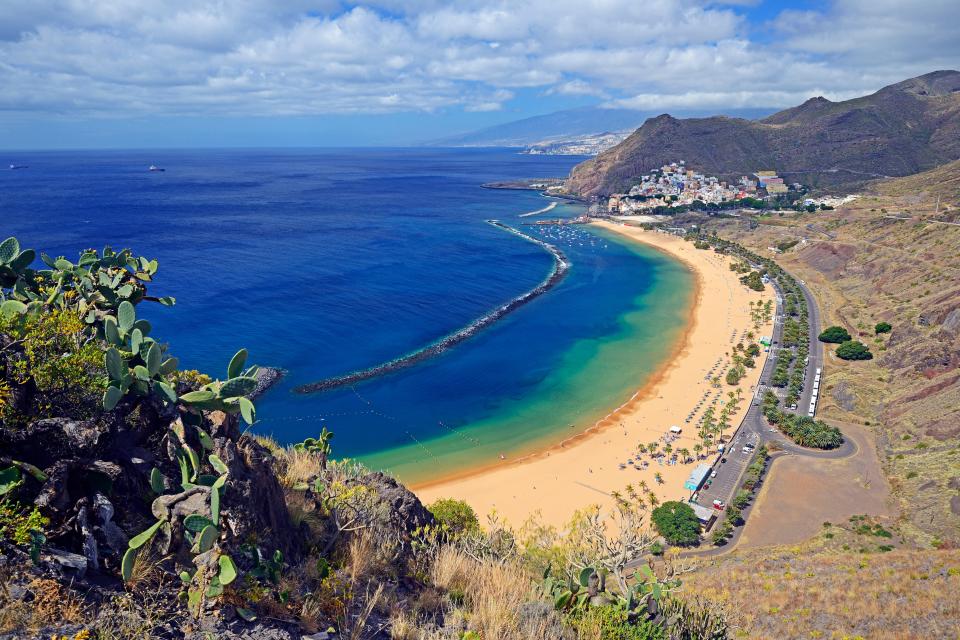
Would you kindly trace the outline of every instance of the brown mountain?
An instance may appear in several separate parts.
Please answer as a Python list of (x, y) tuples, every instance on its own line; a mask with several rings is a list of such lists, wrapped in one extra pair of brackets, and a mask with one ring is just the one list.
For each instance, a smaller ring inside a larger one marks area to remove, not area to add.
[(960, 158), (960, 72), (951, 70), (937, 71), (886, 87), (870, 95), (837, 103), (818, 96), (799, 105), (757, 121), (725, 117), (678, 119), (666, 114), (650, 119), (618, 145), (575, 167), (568, 180), (569, 191), (585, 196), (603, 196), (627, 189), (638, 176), (663, 164), (681, 159), (707, 174), (730, 178), (772, 168), (790, 180), (814, 186), (849, 187), (875, 178), (908, 175)]

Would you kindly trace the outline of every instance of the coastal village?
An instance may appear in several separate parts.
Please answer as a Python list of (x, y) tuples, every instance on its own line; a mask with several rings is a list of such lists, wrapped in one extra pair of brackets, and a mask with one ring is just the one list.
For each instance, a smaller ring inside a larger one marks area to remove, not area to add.
[(606, 212), (610, 214), (627, 215), (649, 213), (667, 208), (714, 208), (726, 203), (734, 203), (750, 198), (757, 199), (785, 194), (789, 191), (800, 191), (804, 188), (799, 184), (788, 185), (773, 170), (758, 170), (752, 177), (743, 176), (735, 183), (722, 180), (714, 176), (707, 176), (687, 166), (684, 159), (664, 165), (640, 177), (639, 183), (632, 186), (628, 192), (612, 194), (607, 201)]

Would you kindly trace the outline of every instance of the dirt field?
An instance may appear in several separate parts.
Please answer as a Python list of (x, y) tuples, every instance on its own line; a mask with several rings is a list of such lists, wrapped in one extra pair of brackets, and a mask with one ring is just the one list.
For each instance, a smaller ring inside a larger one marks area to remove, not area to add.
[(872, 437), (862, 426), (838, 423), (845, 436), (857, 443), (857, 452), (850, 458), (835, 460), (788, 455), (780, 458), (774, 462), (747, 523), (737, 549), (747, 549), (762, 546), (792, 544), (808, 539), (820, 530), (824, 522), (845, 522), (851, 515), (893, 516), (895, 512), (891, 503), (889, 486), (880, 466)]

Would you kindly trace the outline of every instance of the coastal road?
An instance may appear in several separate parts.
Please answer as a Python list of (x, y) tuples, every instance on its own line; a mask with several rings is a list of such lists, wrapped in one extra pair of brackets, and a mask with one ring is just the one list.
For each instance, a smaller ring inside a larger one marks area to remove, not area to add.
[(824, 355), (823, 349), (818, 337), (821, 330), (821, 314), (815, 299), (809, 289), (803, 281), (796, 279), (806, 301), (809, 325), (809, 343), (808, 347), (809, 361), (807, 365), (803, 391), (800, 396), (797, 412), (801, 415), (807, 415), (810, 398), (812, 394), (816, 369), (823, 369)]
[[(714, 463), (712, 471), (717, 475), (709, 480), (710, 486), (697, 492), (697, 503), (709, 508), (716, 499), (729, 505), (743, 483), (746, 470), (756, 454), (742, 453), (743, 446), (750, 443), (758, 447), (761, 443), (774, 445), (768, 465), (778, 458), (789, 455), (835, 459), (849, 457), (857, 452), (856, 444), (848, 438), (835, 450), (816, 450), (799, 446), (775, 428), (771, 428), (761, 410), (760, 401), (772, 375), (777, 355), (782, 345), (783, 313), (783, 293), (776, 282), (772, 282), (777, 298), (771, 348), (761, 373), (760, 380), (747, 412), (723, 454)], [(823, 349), (817, 338), (821, 330), (821, 314), (815, 299), (805, 283), (795, 278), (807, 304), (809, 332), (809, 355), (803, 389), (796, 413), (807, 415), (816, 369), (823, 367)], [(684, 557), (709, 557), (727, 553), (735, 547), (745, 527), (741, 526), (735, 528), (731, 537), (723, 547), (709, 547), (683, 552)], [(743, 511), (744, 520), (748, 517), (753, 505), (753, 501)], [(645, 559), (639, 559), (630, 566), (638, 566), (644, 563)]]

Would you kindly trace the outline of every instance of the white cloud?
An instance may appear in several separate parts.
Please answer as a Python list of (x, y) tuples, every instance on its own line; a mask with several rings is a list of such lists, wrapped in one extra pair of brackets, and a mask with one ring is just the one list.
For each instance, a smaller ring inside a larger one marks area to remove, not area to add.
[(960, 67), (960, 42), (953, 27), (957, 0), (929, 0), (907, 3), (890, 0), (838, 0), (817, 11), (784, 11), (767, 25), (750, 25), (742, 9), (754, 0), (721, 2), (681, 0), (460, 0), (373, 0), (358, 7), (333, 0), (200, 0), (190, 3), (166, 0), (34, 0), (28, 3), (0, 2), (0, 111), (115, 116), (154, 114), (273, 115), (437, 110), (448, 107), (480, 112), (500, 109), (522, 88), (536, 88), (541, 96), (594, 95), (612, 105), (651, 109), (792, 105), (818, 93), (836, 100), (874, 90), (885, 84), (934, 69)]

